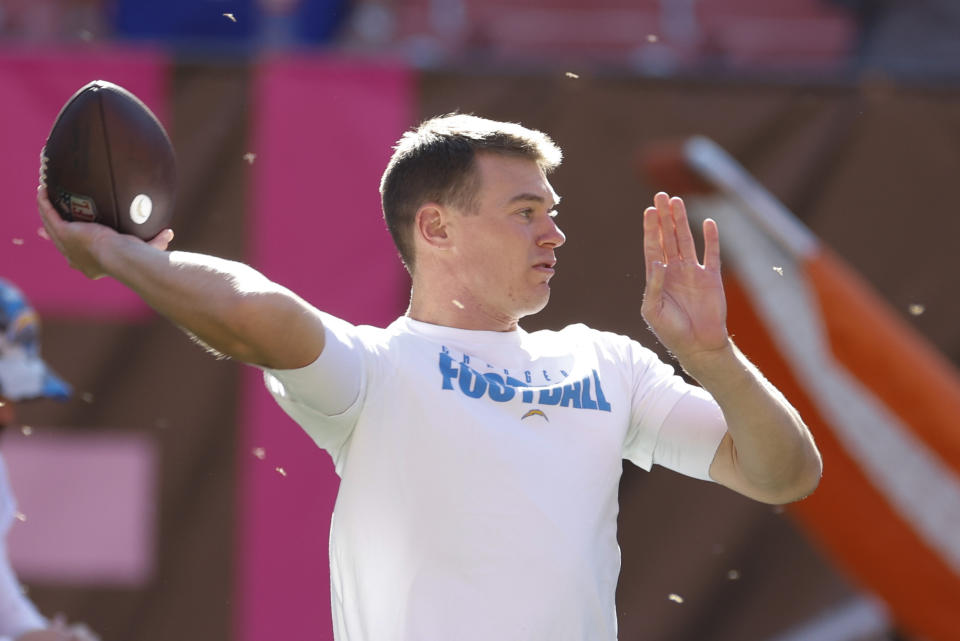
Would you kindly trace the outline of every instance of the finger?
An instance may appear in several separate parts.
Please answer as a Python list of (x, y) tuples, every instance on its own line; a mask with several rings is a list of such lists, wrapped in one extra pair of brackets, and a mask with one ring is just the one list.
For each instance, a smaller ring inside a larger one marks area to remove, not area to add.
[(88, 626), (82, 623), (78, 623), (71, 626), (70, 629), (74, 639), (81, 641), (99, 641), (99, 639)]
[(674, 260), (678, 260), (680, 256), (679, 248), (677, 243), (676, 230), (671, 210), (669, 197), (665, 192), (660, 192), (655, 195), (654, 202), (658, 213), (661, 235), (661, 241), (666, 259), (668, 263)]
[(684, 203), (682, 199), (678, 197), (670, 198), (671, 209), (675, 226), (679, 252), (682, 257), (691, 260), (696, 260), (697, 256), (696, 249), (686, 212)]
[(163, 230), (152, 239), (148, 241), (149, 245), (158, 249), (165, 251), (174, 237), (174, 231), (168, 228)]
[(48, 210), (49, 210), (56, 214), (52, 204), (49, 199), (45, 185), (39, 184), (37, 190), (37, 198), (38, 210), (43, 217)]
[(643, 214), (643, 247), (645, 263), (648, 278), (652, 264), (656, 261), (662, 261), (665, 259), (662, 248), (660, 236), (659, 216), (655, 207), (648, 207)]
[(58, 211), (49, 199), (46, 188), (41, 185), (38, 189), (37, 201), (38, 203), (38, 210), (49, 231), (52, 228), (57, 231), (63, 231), (69, 226), (70, 222), (63, 219)]
[(703, 223), (704, 247), (704, 268), (711, 271), (720, 271), (720, 252), (719, 233), (717, 223), (712, 218), (707, 218)]
[(59, 229), (65, 223), (48, 199), (46, 189), (41, 186), (38, 190), (37, 198), (38, 208), (38, 212), (45, 227), (52, 236), (56, 236)]
[(67, 621), (66, 616), (63, 612), (59, 612), (55, 614), (50, 626), (55, 629), (61, 630), (65, 630), (67, 626)]
[(47, 196), (46, 188), (41, 185), (38, 189), (37, 196), (38, 210), (43, 226), (51, 240), (52, 240), (59, 246), (58, 224), (63, 222), (49, 200)]
[(665, 280), (666, 266), (662, 261), (655, 261), (648, 267), (641, 309), (641, 314), (646, 318), (654, 314), (656, 310), (660, 307), (662, 298), (663, 286)]

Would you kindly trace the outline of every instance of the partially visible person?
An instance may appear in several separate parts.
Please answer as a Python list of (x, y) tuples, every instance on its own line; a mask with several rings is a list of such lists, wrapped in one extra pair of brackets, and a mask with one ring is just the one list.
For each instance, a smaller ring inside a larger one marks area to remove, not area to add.
[[(39, 328), (38, 317), (21, 292), (10, 281), (0, 278), (0, 433), (17, 424), (15, 408), (17, 403), (41, 398), (66, 399), (70, 396), (71, 388), (50, 370), (40, 355)], [(15, 519), (17, 508), (2, 457), (0, 457), (0, 641), (95, 641), (96, 637), (82, 625), (69, 626), (59, 618), (50, 621), (43, 617), (24, 593), (8, 558), (6, 546), (6, 537)]]

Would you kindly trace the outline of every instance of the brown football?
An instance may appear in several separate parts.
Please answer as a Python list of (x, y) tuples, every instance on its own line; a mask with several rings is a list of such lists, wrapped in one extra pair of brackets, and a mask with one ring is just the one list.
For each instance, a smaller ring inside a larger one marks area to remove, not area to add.
[(63, 219), (70, 221), (96, 222), (144, 239), (152, 238), (169, 225), (173, 212), (176, 187), (176, 171), (174, 151), (168, 136), (160, 122), (144, 103), (126, 89), (109, 82), (99, 80), (87, 84), (71, 97), (61, 110), (54, 123), (45, 145), (45, 181), (50, 200)]

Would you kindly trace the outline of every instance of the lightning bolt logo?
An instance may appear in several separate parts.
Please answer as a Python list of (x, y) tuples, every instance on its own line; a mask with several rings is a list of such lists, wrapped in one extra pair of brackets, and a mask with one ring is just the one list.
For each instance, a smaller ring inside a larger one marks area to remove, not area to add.
[(526, 412), (520, 419), (523, 420), (531, 416), (539, 416), (543, 418), (549, 423), (549, 420), (545, 413), (539, 409), (531, 409)]

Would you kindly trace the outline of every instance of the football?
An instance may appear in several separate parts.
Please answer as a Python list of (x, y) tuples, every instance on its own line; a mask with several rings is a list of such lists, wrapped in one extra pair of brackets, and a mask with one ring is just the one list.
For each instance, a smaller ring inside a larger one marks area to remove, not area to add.
[(96, 222), (145, 240), (151, 239), (169, 225), (173, 212), (176, 187), (176, 165), (173, 147), (161, 123), (145, 104), (130, 92), (114, 83), (98, 80), (84, 86), (69, 99), (56, 118), (46, 142), (43, 154), (43, 178), (51, 202), (63, 219), (70, 221)]

